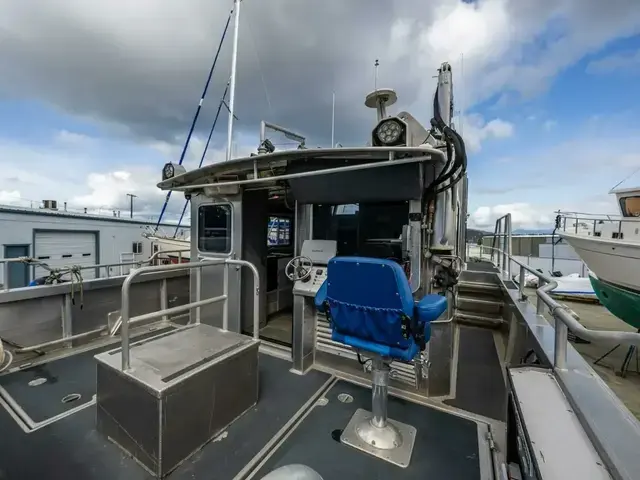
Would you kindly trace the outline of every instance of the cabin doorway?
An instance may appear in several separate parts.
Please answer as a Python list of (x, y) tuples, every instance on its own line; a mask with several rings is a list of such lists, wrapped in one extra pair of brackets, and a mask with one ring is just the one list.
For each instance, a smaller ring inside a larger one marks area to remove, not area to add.
[[(243, 198), (243, 259), (252, 262), (259, 271), (262, 285), (261, 306), (260, 339), (287, 347), (292, 346), (293, 316), (293, 284), (285, 275), (285, 266), (294, 257), (295, 224), (294, 204), (286, 198), (286, 194), (270, 190), (244, 191)], [(251, 281), (243, 276), (243, 283), (247, 283), (244, 288), (251, 288)], [(242, 324), (248, 326), (248, 321)]]

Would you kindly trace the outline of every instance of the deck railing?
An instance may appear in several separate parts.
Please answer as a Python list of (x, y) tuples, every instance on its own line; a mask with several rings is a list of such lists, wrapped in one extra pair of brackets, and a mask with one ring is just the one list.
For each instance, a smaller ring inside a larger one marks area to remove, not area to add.
[[(10, 290), (9, 285), (9, 264), (14, 263), (23, 263), (35, 267), (41, 267), (49, 271), (59, 272), (65, 274), (72, 270), (80, 272), (88, 270), (98, 270), (98, 278), (111, 278), (110, 269), (115, 267), (132, 266), (139, 267), (143, 265), (150, 265), (157, 261), (161, 255), (168, 254), (177, 254), (179, 263), (182, 263), (182, 255), (190, 250), (180, 249), (174, 250), (160, 250), (147, 259), (138, 261), (91, 265), (83, 266), (76, 266), (70, 265), (62, 267), (52, 268), (47, 266), (45, 262), (41, 262), (37, 259), (30, 257), (21, 257), (4, 259), (0, 259), (0, 264), (3, 265), (3, 290), (6, 291)], [(100, 277), (100, 269), (105, 269), (105, 277)]]
[(511, 216), (507, 214), (496, 221), (496, 233), (503, 228), (505, 228), (502, 234), (503, 242), (503, 248), (493, 247), (483, 247), (491, 249), (491, 261), (496, 253), (497, 259), (496, 264), (502, 275), (511, 280), (511, 268), (512, 262), (519, 266), (518, 286), (519, 286), (518, 300), (525, 303), (527, 299), (524, 291), (525, 273), (529, 272), (538, 278), (536, 310), (537, 315), (543, 315), (546, 305), (555, 323), (555, 331), (554, 368), (562, 370), (566, 369), (567, 361), (567, 354), (568, 332), (570, 331), (580, 338), (595, 342), (605, 341), (619, 344), (640, 346), (640, 334), (630, 332), (599, 330), (592, 330), (585, 327), (576, 319), (566, 306), (562, 305), (550, 296), (549, 292), (559, 285), (550, 277), (513, 258), (510, 253), (511, 225)]
[(499, 252), (502, 257), (502, 262), (500, 262), (500, 258), (496, 259), (499, 265), (506, 265), (506, 270), (510, 278), (511, 270), (511, 266), (509, 262), (507, 262), (507, 257), (511, 258), (512, 252), (512, 237), (511, 214), (509, 213), (499, 218), (496, 222), (492, 241), (491, 254), (491, 259), (493, 262), (494, 256), (494, 252)]
[(612, 225), (611, 234), (617, 233), (619, 239), (626, 226), (631, 226), (635, 229), (640, 227), (640, 218), (636, 217), (627, 217), (620, 215), (598, 214), (592, 214), (580, 212), (568, 212), (558, 211), (556, 218), (556, 231), (593, 236), (600, 236), (604, 225)]
[[(141, 267), (130, 272), (122, 286), (121, 326), (122, 356), (122, 371), (130, 369), (130, 347), (128, 327), (130, 323), (145, 321), (185, 312), (196, 308), (195, 324), (200, 323), (200, 308), (206, 305), (223, 302), (223, 319), (222, 330), (228, 330), (229, 320), (228, 302), (229, 290), (229, 266), (234, 265), (247, 267), (252, 271), (254, 283), (253, 300), (253, 338), (259, 339), (260, 304), (259, 299), (259, 274), (255, 266), (247, 261), (224, 258), (198, 261), (188, 263)], [(130, 288), (134, 279), (142, 274), (163, 272), (196, 269), (196, 298), (194, 302), (178, 306), (130, 317)], [(223, 294), (218, 296), (201, 300), (201, 282), (202, 268), (224, 265)]]

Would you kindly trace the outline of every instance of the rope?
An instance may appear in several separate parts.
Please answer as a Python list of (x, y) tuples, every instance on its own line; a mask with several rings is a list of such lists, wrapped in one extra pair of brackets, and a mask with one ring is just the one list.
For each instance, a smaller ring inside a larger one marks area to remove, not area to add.
[(19, 257), (19, 261), (31, 265), (39, 266), (49, 272), (49, 273), (45, 279), (45, 285), (52, 285), (65, 282), (62, 278), (65, 275), (70, 275), (71, 290), (70, 293), (72, 304), (75, 305), (76, 286), (78, 286), (78, 292), (80, 295), (80, 309), (83, 310), (84, 299), (84, 295), (82, 271), (82, 267), (79, 265), (72, 265), (67, 267), (53, 268), (47, 264), (31, 257)]
[[(226, 86), (222, 97), (219, 104), (213, 123), (208, 136), (203, 152), (199, 162), (198, 169), (202, 166), (214, 131), (223, 105), (230, 86), (230, 79)], [(173, 236), (173, 238), (176, 238), (178, 232), (185, 214), (187, 208), (190, 202), (188, 198), (185, 202), (180, 218)]]
[[(179, 166), (183, 163), (190, 140), (195, 128), (202, 106), (210, 84), (215, 67), (217, 63), (224, 39), (228, 30), (229, 25), (235, 9), (231, 9), (220, 41), (211, 67), (199, 102), (186, 139), (178, 164)], [(154, 232), (159, 228), (163, 216), (170, 200), (172, 191), (169, 189), (159, 216)]]
[(252, 29), (251, 23), (248, 15), (246, 15), (245, 20), (247, 23), (249, 34), (256, 60), (261, 79), (262, 85), (264, 90), (265, 96), (267, 103), (270, 116), (274, 117), (273, 116), (273, 110), (265, 80), (259, 54), (258, 53), (255, 40)]
[(619, 182), (610, 189), (609, 193), (612, 193), (617, 187), (640, 171), (640, 167), (639, 167), (625, 177)]

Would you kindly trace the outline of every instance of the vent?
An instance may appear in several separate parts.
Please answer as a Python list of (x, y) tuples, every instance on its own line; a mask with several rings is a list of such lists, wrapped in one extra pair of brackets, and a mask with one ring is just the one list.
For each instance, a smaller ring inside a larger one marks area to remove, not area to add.
[(43, 207), (41, 208), (52, 210), (56, 210), (58, 209), (57, 202), (56, 200), (43, 200), (42, 205), (43, 203)]
[[(357, 354), (352, 348), (341, 343), (331, 340), (331, 328), (324, 313), (316, 312), (316, 348), (320, 351), (357, 361)], [(390, 365), (392, 379), (406, 384), (416, 388), (416, 374), (415, 365), (413, 361), (407, 363), (396, 361), (392, 361)], [(361, 354), (361, 360), (366, 361), (370, 358), (365, 354)]]

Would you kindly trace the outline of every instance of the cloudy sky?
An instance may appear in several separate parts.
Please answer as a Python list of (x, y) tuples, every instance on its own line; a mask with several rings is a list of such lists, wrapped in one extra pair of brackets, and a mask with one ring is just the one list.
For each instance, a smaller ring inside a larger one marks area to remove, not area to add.
[[(397, 89), (399, 100), (393, 111), (408, 110), (428, 126), (436, 69), (444, 60), (453, 64), (457, 117), (469, 150), (471, 224), (483, 228), (492, 226), (496, 217), (510, 211), (518, 228), (547, 228), (556, 209), (608, 212), (616, 210), (606, 191), (640, 166), (640, 1), (629, 0), (244, 0), (242, 4), (233, 153), (240, 156), (256, 149), (260, 119), (291, 127), (305, 135), (309, 146), (330, 145), (332, 91), (336, 96), (336, 140), (344, 145), (364, 145), (376, 114), (362, 105), (374, 82), (373, 61), (379, 59), (379, 85)], [(232, 4), (232, 0), (29, 0), (0, 0), (0, 204), (34, 205), (44, 198), (68, 202), (71, 207), (105, 211), (128, 208), (127, 192), (138, 195), (136, 208), (140, 217), (157, 217), (165, 196), (154, 187), (165, 161), (177, 160)], [(189, 167), (197, 163), (230, 71), (231, 35), (229, 31), (187, 158)], [(227, 114), (223, 111), (205, 162), (223, 161), (225, 155)], [(170, 218), (182, 209), (183, 198), (176, 194), (169, 207)], [(640, 184), (640, 173), (624, 185)]]

